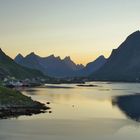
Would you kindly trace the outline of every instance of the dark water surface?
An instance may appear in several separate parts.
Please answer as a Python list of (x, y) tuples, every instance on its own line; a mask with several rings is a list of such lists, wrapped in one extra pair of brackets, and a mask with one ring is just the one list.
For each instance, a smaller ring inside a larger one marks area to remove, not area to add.
[(41, 88), (29, 89), (22, 92), (26, 95), (30, 96), (34, 99), (44, 103), (49, 102), (51, 103), (47, 106), (51, 106), (51, 110), (44, 114), (35, 115), (31, 116), (23, 116), (16, 118), (4, 120), (0, 120), (0, 140), (63, 140), (113, 140), (123, 139), (132, 140), (139, 140), (140, 138), (140, 84), (132, 83), (108, 83), (95, 82), (90, 84), (98, 85), (91, 87), (78, 87), (75, 85), (50, 85), (45, 88)]

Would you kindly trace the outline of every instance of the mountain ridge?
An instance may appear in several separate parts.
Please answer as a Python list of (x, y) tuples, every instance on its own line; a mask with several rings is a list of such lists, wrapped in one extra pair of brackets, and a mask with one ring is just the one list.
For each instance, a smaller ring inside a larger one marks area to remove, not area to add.
[(107, 81), (129, 81), (127, 82), (136, 81), (140, 81), (140, 44), (140, 31), (136, 31), (128, 36), (124, 42), (116, 49), (113, 49), (111, 54), (109, 58), (107, 60), (106, 64), (102, 67), (97, 72), (93, 73), (90, 77), (90, 79), (94, 80)]
[(15, 62), (26, 67), (27, 67), (39, 70), (45, 74), (49, 75), (49, 76), (61, 78), (66, 77), (85, 77), (89, 75), (93, 72), (97, 71), (106, 61), (106, 58), (102, 55), (98, 57), (98, 58), (93, 61), (89, 63), (85, 66), (81, 64), (75, 64), (72, 60), (70, 56), (67, 56), (62, 59), (58, 56), (59, 57), (55, 57), (54, 54), (50, 55), (46, 57), (41, 57), (32, 52), (33, 53), (31, 53), (27, 55), (19, 61), (16, 60), (20, 59), (17, 57), (21, 56), (18, 54), (15, 58)]
[(4, 78), (8, 76), (11, 76), (19, 79), (32, 78), (40, 77), (44, 77), (44, 75), (40, 72), (39, 71), (30, 69), (17, 64), (16, 62), (15, 64), (15, 61), (3, 52), (1, 48), (0, 51), (0, 78)]
[(39, 70), (45, 74), (49, 74), (50, 76), (59, 77), (67, 77), (73, 75), (73, 72), (81, 69), (85, 67), (81, 64), (76, 64), (71, 60), (70, 56), (67, 56), (63, 59), (62, 59), (58, 56), (59, 57), (54, 57), (56, 56), (52, 55), (45, 57), (41, 57), (32, 52), (32, 53), (29, 54), (24, 57), (18, 61), (16, 61), (20, 59), (17, 57), (21, 56), (19, 54), (14, 58), (15, 62), (26, 67), (35, 69)]

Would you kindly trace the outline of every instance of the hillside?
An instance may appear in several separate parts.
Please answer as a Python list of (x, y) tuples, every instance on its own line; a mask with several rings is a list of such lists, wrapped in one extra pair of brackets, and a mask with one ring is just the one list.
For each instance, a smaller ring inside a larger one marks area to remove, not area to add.
[(122, 81), (135, 82), (140, 81), (140, 31), (136, 31), (129, 36), (127, 38), (118, 48), (113, 50), (105, 65), (102, 67), (96, 72), (92, 74), (89, 78), (92, 80), (110, 81)]
[(20, 115), (29, 115), (41, 113), (46, 112), (44, 111), (50, 108), (48, 107), (47, 107), (43, 104), (39, 102), (35, 101), (34, 101), (29, 97), (26, 96), (22, 94), (18, 91), (10, 89), (3, 87), (0, 86), (0, 118), (15, 117), (19, 116)]
[(0, 78), (3, 78), (9, 76), (14, 77), (19, 79), (32, 78), (40, 77), (44, 77), (44, 75), (40, 72), (36, 70), (34, 70), (27, 68), (24, 67), (19, 65), (16, 63), (0, 49)]

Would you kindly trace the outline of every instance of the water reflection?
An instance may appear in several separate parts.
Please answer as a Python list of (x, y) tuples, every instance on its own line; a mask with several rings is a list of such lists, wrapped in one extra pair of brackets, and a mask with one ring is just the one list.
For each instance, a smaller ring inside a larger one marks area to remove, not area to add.
[[(120, 83), (99, 83), (90, 83), (94, 85), (98, 85), (101, 87), (78, 87), (75, 85), (59, 85), (62, 86), (72, 86), (75, 88), (36, 88), (24, 90), (23, 93), (28, 96), (30, 96), (35, 100), (39, 101), (48, 105), (52, 108), (45, 113), (37, 115), (30, 116), (21, 116), (17, 119), (9, 120), (0, 120), (0, 139), (9, 140), (26, 140), (24, 139), (37, 140), (39, 139), (44, 140), (48, 139), (51, 140), (83, 140), (87, 139), (92, 140), (116, 140), (120, 139), (135, 140), (139, 140), (140, 128), (140, 123), (138, 123), (140, 119), (140, 94), (129, 95), (133, 93), (138, 93), (140, 88), (140, 84)], [(137, 121), (131, 121), (135, 119)]]
[(140, 94), (137, 94), (133, 95), (128, 95), (122, 96), (118, 96), (114, 98), (113, 97), (112, 103), (113, 105), (118, 106), (121, 111), (129, 118), (138, 122), (140, 122)]
[[(30, 89), (24, 91), (23, 93), (28, 96), (30, 96), (34, 99), (46, 104), (47, 102), (51, 102), (51, 107), (53, 112), (48, 113), (29, 118), (30, 119), (38, 118), (57, 119), (76, 119), (95, 118), (99, 118), (126, 119), (126, 117), (130, 119), (130, 120), (134, 120), (140, 122), (140, 94), (133, 95), (129, 95), (133, 92), (134, 93), (138, 93), (140, 84), (131, 84), (127, 83), (123, 84), (115, 83), (115, 84), (93, 83), (91, 84), (94, 85), (100, 85), (97, 87), (92, 88), (82, 87), (78, 87), (75, 85), (56, 85), (62, 87), (62, 88), (46, 88), (48, 87)], [(112, 108), (112, 104), (118, 107)], [(64, 87), (74, 87), (72, 88), (63, 88)]]

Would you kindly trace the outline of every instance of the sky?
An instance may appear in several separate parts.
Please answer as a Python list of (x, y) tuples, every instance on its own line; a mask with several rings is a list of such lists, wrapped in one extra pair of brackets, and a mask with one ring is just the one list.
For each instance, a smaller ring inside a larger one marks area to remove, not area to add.
[(127, 36), (140, 28), (140, 0), (0, 0), (0, 46), (9, 56), (13, 58), (19, 53), (23, 54), (25, 56), (31, 52), (34, 52), (39, 55), (44, 57), (53, 54), (62, 58), (69, 56), (77, 63), (87, 64), (88, 62), (92, 61), (101, 55), (108, 57), (113, 49), (118, 47), (126, 38)]

